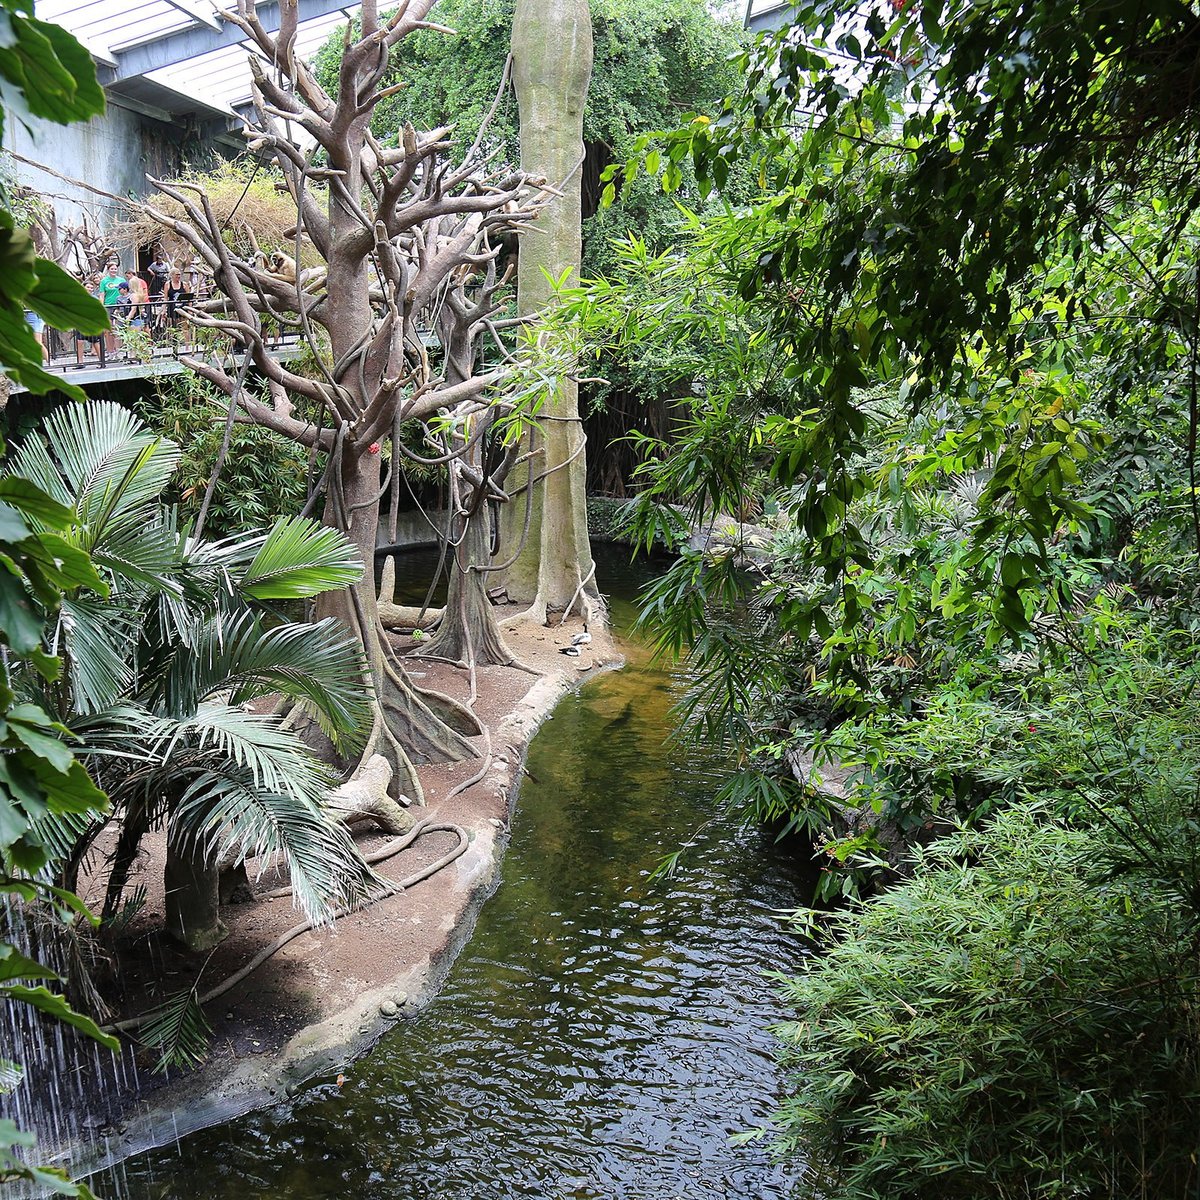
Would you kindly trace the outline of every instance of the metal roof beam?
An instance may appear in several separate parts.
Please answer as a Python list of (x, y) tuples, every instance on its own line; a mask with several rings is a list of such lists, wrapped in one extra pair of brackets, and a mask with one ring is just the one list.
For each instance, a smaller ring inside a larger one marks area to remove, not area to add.
[(776, 3), (748, 0), (744, 24), (751, 33), (759, 33), (775, 31), (794, 20), (795, 0), (780, 0)]
[(165, 0), (171, 6), (202, 24), (215, 31), (220, 31), (223, 23), (217, 16), (212, 6), (205, 6), (202, 0)]
[(110, 71), (116, 67), (117, 60), (114, 54), (107, 47), (98, 42), (79, 35), (74, 35), (83, 47), (103, 70)]
[[(236, 45), (245, 40), (245, 32), (232, 23), (225, 23), (217, 30), (199, 26), (168, 34), (145, 44), (116, 53), (117, 65), (109, 82), (138, 76), (199, 57), (216, 50)], [(293, 0), (298, 10), (297, 19), (299, 24), (342, 11), (346, 7), (345, 0)], [(257, 8), (259, 19), (269, 32), (277, 31), (280, 24), (280, 0), (270, 0)]]

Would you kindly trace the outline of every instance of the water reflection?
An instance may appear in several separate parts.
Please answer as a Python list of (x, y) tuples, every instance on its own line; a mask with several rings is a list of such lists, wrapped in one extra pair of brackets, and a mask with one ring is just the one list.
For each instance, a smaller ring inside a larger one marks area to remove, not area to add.
[[(97, 1187), (132, 1198), (308, 1200), (344, 1195), (367, 1200), (506, 1200), (511, 1197), (646, 1200), (787, 1196), (795, 1179), (757, 1146), (731, 1147), (728, 1135), (761, 1124), (777, 1102), (777, 1077), (768, 1025), (783, 1014), (761, 972), (794, 967), (802, 949), (774, 915), (802, 902), (802, 884), (792, 859), (761, 836), (719, 821), (667, 884), (648, 879), (656, 864), (707, 820), (722, 763), (669, 741), (669, 709), (681, 683), (674, 674), (649, 666), (644, 648), (634, 647), (627, 670), (601, 677), (561, 705), (533, 744), (500, 890), (484, 909), (476, 932), (438, 999), (418, 1020), (398, 1026), (367, 1059), (347, 1069), (342, 1089), (329, 1079), (314, 1081), (289, 1109), (260, 1113), (133, 1162)], [(601, 575), (629, 594), (629, 578), (608, 555)], [(632, 608), (617, 599), (614, 617), (627, 624)]]

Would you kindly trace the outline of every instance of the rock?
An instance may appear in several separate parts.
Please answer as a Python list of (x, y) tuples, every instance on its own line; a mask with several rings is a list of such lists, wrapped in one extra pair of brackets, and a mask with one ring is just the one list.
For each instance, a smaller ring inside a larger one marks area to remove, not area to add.
[(497, 818), (493, 817), (489, 819), (489, 823), (496, 828), (504, 828), (504, 822)]
[(385, 1000), (379, 1004), (379, 1011), (382, 1016), (389, 1018), (397, 1016), (399, 1011), (396, 1003), (390, 1000)]
[(403, 991), (398, 991), (395, 995), (394, 1000), (397, 1006), (403, 1006), (407, 1004), (409, 1000), (407, 992)]

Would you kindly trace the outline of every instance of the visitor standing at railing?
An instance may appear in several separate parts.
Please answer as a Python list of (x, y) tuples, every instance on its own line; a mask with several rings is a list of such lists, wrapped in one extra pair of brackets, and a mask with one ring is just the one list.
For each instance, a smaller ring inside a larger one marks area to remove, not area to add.
[[(120, 288), (128, 283), (120, 271), (119, 260), (114, 256), (107, 262), (106, 273), (99, 279), (99, 298), (111, 315), (121, 297)], [(110, 354), (116, 351), (116, 342), (114, 332), (110, 330), (104, 334), (105, 344)]]
[(130, 304), (129, 321), (136, 327), (141, 327), (149, 313), (149, 291), (147, 281), (137, 272), (131, 272), (128, 278), (129, 296)]
[(45, 363), (49, 364), (49, 352), (44, 339), (45, 324), (42, 318), (30, 310), (25, 310), (25, 319), (32, 331), (35, 339), (41, 349), (43, 359)]
[(156, 253), (146, 272), (150, 305), (149, 318), (150, 328), (156, 333), (162, 329), (166, 315), (164, 311), (164, 297), (171, 269), (168, 263), (164, 261), (160, 247)]
[[(99, 355), (101, 347), (101, 336), (86, 336), (76, 331), (74, 336), (77, 365), (83, 366), (83, 359), (86, 352), (85, 347), (89, 347)], [(103, 301), (102, 277), (94, 273), (87, 281), (87, 289), (94, 297)], [(103, 336), (111, 338), (110, 333)]]
[(185, 284), (181, 270), (177, 267), (171, 267), (169, 274), (166, 289), (166, 317), (169, 324), (173, 327), (178, 327), (182, 324), (183, 318), (180, 309), (192, 301), (193, 295), (189, 287)]

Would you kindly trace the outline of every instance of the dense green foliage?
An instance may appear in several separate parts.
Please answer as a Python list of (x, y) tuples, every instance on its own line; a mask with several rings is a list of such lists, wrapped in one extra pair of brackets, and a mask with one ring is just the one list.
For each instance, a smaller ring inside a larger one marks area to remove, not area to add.
[(631, 241), (610, 279), (578, 295), (570, 309), (594, 353), (621, 352), (672, 382), (677, 443), (646, 438), (635, 528), (643, 540), (680, 535), (681, 515), (718, 531), (737, 517), (759, 528), (683, 553), (646, 599), (664, 648), (692, 653), (700, 681), (687, 710), (700, 737), (724, 741), (742, 768), (724, 796), (755, 818), (809, 834), (827, 852), (826, 898), (885, 883), (893, 889), (833, 924), (834, 950), (793, 983), (797, 1090), (784, 1115), (788, 1144), (812, 1160), (811, 1191), (825, 1196), (1169, 1196), (1195, 1188), (1197, 1065), (1195, 938), (1200, 916), (1192, 666), (1200, 611), (1200, 508), (1196, 487), (1200, 294), (1196, 93), (1190, 82), (1200, 21), (1195, 5), (1114, 0), (1068, 7), (1036, 0), (867, 4), (853, 21), (840, 3), (800, 3), (795, 31), (746, 57), (746, 80), (720, 114), (641, 147), (624, 172), (655, 171), (669, 186), (684, 163), (717, 195), (735, 163), (752, 163), (764, 191), (753, 204), (695, 218), (684, 243), (661, 254)]
[[(68, 545), (62, 535), (70, 524), (71, 512), (24, 479), (10, 478), (0, 483), (0, 666), (0, 891), (22, 903), (42, 903), (68, 921), (91, 916), (72, 894), (50, 886), (42, 874), (50, 852), (41, 832), (43, 821), (102, 811), (106, 800), (71, 754), (65, 730), (42, 709), (19, 698), (11, 674), (28, 668), (50, 683), (61, 671), (60, 659), (44, 650), (42, 635), (46, 616), (57, 608), (62, 591), (78, 587), (103, 595), (106, 589), (83, 550)], [(24, 315), (28, 308), (56, 327), (97, 333), (109, 323), (102, 307), (54, 264), (37, 257), (30, 237), (14, 222), (11, 196), (0, 193), (0, 370), (35, 393), (61, 389), (77, 397), (82, 393), (43, 371), (41, 350)], [(104, 110), (105, 102), (88, 52), (64, 30), (34, 18), (32, 1), (0, 0), (0, 75), (4, 79), (5, 116), (21, 121), (30, 115), (61, 123), (85, 120)], [(0, 1004), (29, 1004), (107, 1044), (114, 1044), (45, 984), (58, 982), (56, 975), (0, 939)], [(62, 1169), (31, 1166), (35, 1137), (6, 1119), (0, 1122), (0, 1185), (23, 1180), (40, 1189), (83, 1198), (91, 1196), (86, 1186), (70, 1183)], [(21, 1080), (24, 1066), (1, 1059), (0, 1072), (6, 1088)]]
[[(73, 513), (67, 540), (72, 547), (86, 547), (104, 579), (109, 599), (102, 605), (74, 589), (64, 597), (46, 637), (65, 652), (66, 668), (53, 682), (25, 676), (25, 689), (76, 733), (85, 759), (108, 793), (122, 828), (105, 915), (112, 915), (140, 840), (151, 828), (166, 826), (169, 848), (215, 860), (218, 848), (236, 857), (281, 852), (288, 863), (297, 903), (316, 921), (360, 895), (370, 876), (345, 829), (321, 807), (332, 778), (277, 711), (246, 711), (253, 701), (282, 696), (312, 714), (335, 744), (361, 738), (368, 713), (359, 652), (335, 619), (298, 625), (273, 614), (273, 602), (310, 597), (357, 580), (362, 569), (354, 551), (338, 532), (297, 517), (281, 520), (266, 534), (240, 534), (220, 542), (197, 541), (177, 530), (175, 513), (159, 499), (179, 461), (175, 444), (150, 434), (132, 414), (115, 404), (98, 402), (59, 410), (15, 454), (13, 467)], [(95, 821), (62, 821), (51, 831), (68, 884), (99, 830)]]
[[(611, 162), (625, 159), (639, 133), (673, 127), (682, 113), (715, 110), (737, 77), (731, 59), (740, 42), (736, 30), (717, 21), (700, 0), (660, 0), (636, 5), (628, 0), (593, 0), (594, 67), (583, 124), (588, 158), (585, 168), (585, 274), (608, 260), (607, 240), (634, 228), (654, 244), (669, 240), (675, 226), (673, 205), (654, 179), (642, 180), (623, 205), (597, 213), (598, 176)], [(455, 30), (454, 35), (424, 30), (406, 39), (392, 56), (383, 86), (399, 89), (375, 109), (374, 130), (384, 144), (395, 144), (404, 122), (426, 129), (452, 125), (460, 154), (476, 140), (500, 91), (511, 39), (514, 0), (443, 0), (436, 12), (437, 23)], [(517, 164), (520, 158), (517, 104), (511, 88), (505, 90), (482, 136), (501, 161)], [(335, 94), (343, 39), (336, 33), (318, 54), (314, 63), (321, 84)]]
[[(310, 466), (308, 453), (294, 442), (261, 426), (235, 421), (205, 521), (205, 533), (218, 537), (254, 529), (301, 511), (305, 505)], [(221, 454), (229, 401), (189, 372), (160, 381), (155, 391), (135, 403), (137, 413), (151, 428), (180, 446), (181, 455), (168, 492), (185, 523), (196, 519)]]
[(1196, 1058), (1194, 915), (1155, 871), (1126, 867), (1128, 826), (1118, 809), (1112, 830), (1081, 832), (1026, 804), (1001, 814), (985, 833), (958, 832), (917, 853), (912, 882), (822, 924), (823, 955), (786, 987), (802, 1016), (780, 1029), (795, 1090), (781, 1114), (785, 1142), (809, 1163), (808, 1187), (821, 1196), (876, 1198), (1077, 1196), (1088, 1197), (1185, 1196), (1195, 1187), (1200, 1086)]

